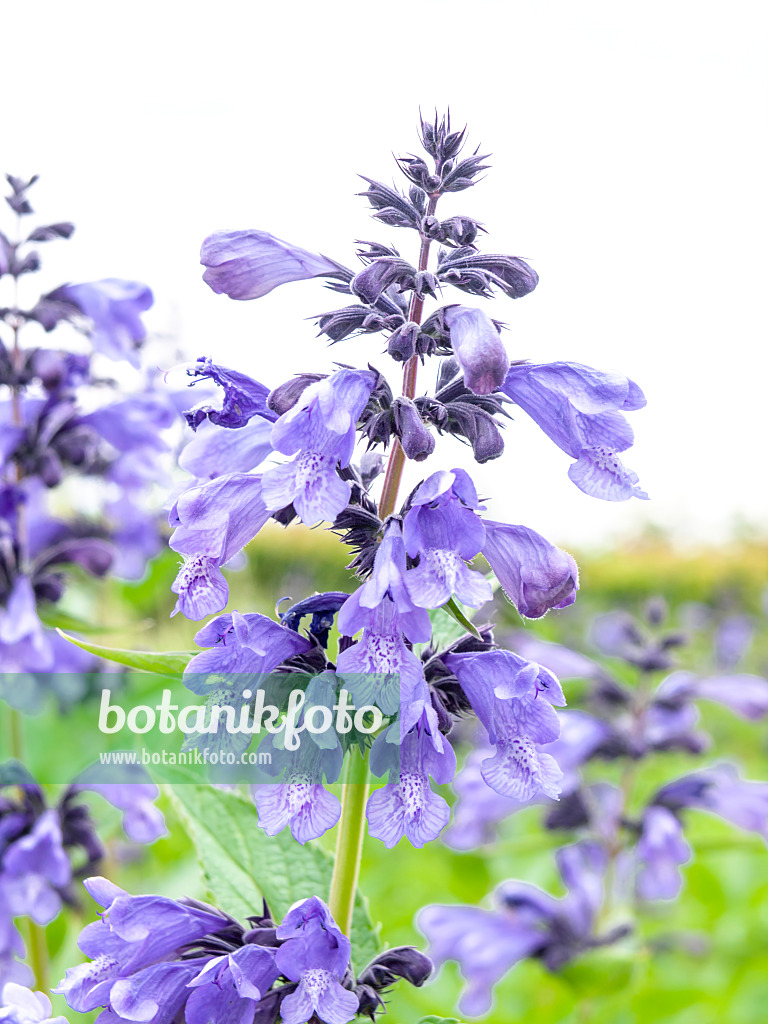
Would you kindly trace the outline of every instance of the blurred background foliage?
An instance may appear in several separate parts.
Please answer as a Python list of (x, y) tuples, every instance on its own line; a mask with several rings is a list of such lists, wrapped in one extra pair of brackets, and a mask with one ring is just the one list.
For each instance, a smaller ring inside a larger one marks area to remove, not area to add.
[[(617, 946), (594, 952), (552, 976), (536, 961), (521, 962), (497, 988), (495, 1009), (484, 1019), (495, 1024), (534, 1020), (537, 1024), (663, 1022), (678, 1024), (750, 1024), (765, 1021), (768, 1003), (768, 855), (763, 841), (701, 813), (691, 812), (686, 833), (696, 853), (684, 870), (685, 888), (678, 902), (653, 904), (643, 910), (634, 934)], [(760, 628), (746, 664), (738, 670), (768, 673), (768, 635), (764, 605), (768, 566), (768, 541), (746, 534), (719, 548), (680, 550), (657, 534), (647, 534), (612, 551), (574, 554), (581, 567), (582, 593), (573, 607), (524, 625), (512, 607), (497, 596), (494, 612), (499, 632), (521, 628), (594, 655), (586, 639), (592, 615), (618, 607), (637, 613), (651, 596), (663, 595), (671, 608), (671, 624), (685, 630), (702, 604), (716, 616), (741, 611), (754, 616)], [(569, 837), (543, 830), (541, 807), (531, 807), (505, 820), (498, 842), (469, 853), (455, 852), (438, 841), (416, 851), (404, 840), (391, 852), (376, 840), (367, 839), (361, 885), (388, 945), (422, 942), (412, 919), (425, 902), (485, 903), (495, 884), (514, 876), (559, 892), (553, 854)], [(194, 650), (195, 623), (169, 616), (175, 600), (169, 589), (177, 570), (177, 556), (169, 551), (158, 557), (140, 583), (78, 581), (70, 591), (65, 611), (71, 626), (80, 620), (96, 623), (94, 640), (107, 646), (173, 650)], [(297, 601), (317, 589), (353, 590), (343, 546), (327, 532), (293, 525), (288, 531), (271, 524), (243, 556), (239, 571), (229, 571), (231, 608), (273, 614), (276, 602), (286, 595)], [(205, 885), (193, 851), (166, 795), (161, 798), (171, 834), (148, 849), (131, 848), (122, 838), (117, 812), (94, 799), (93, 812), (112, 837), (103, 873), (130, 891), (205, 897)], [(698, 759), (671, 752), (640, 763), (634, 797), (639, 802), (660, 784), (699, 765), (722, 759), (736, 760), (748, 778), (768, 779), (765, 723), (749, 724), (710, 704), (703, 709), (703, 725), (714, 736), (714, 748)], [(392, 993), (387, 1019), (394, 1024), (415, 1024), (424, 1014), (453, 1014), (462, 983), (452, 964), (421, 991), (402, 985)], [(53, 707), (25, 722), (30, 763), (55, 756), (61, 744), (79, 742), (78, 721), (94, 715), (87, 702), (64, 712)], [(75, 945), (80, 927), (95, 916), (95, 906), (84, 894), (83, 907), (73, 915), (63, 914), (47, 929), (56, 979), (80, 958)], [(699, 629), (680, 656), (681, 666), (704, 672), (711, 667), (711, 637)], [(588, 779), (617, 781), (622, 766), (600, 761), (587, 765)], [(579, 683), (565, 686), (571, 706), (579, 706)], [(611, 672), (632, 683), (627, 666), (611, 663)], [(57, 1009), (73, 1021), (78, 1017), (61, 1002)], [(144, 676), (141, 690), (155, 684)], [(332, 847), (333, 831), (322, 842)], [(157, 680), (158, 693), (169, 682)]]

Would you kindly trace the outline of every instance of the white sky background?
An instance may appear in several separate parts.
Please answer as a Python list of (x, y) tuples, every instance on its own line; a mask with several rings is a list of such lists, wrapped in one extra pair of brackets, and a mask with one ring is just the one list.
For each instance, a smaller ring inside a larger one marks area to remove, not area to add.
[[(504, 335), (512, 358), (565, 359), (628, 373), (647, 393), (648, 409), (630, 415), (637, 441), (625, 458), (654, 500), (612, 504), (586, 497), (567, 479), (569, 460), (521, 413), (507, 429), (505, 457), (473, 472), (495, 518), (529, 525), (561, 543), (598, 545), (652, 523), (668, 526), (680, 540), (722, 540), (740, 520), (764, 527), (768, 508), (764, 447), (768, 380), (765, 297), (768, 262), (766, 9), (762, 3), (638, 2), (431, 0), (271, 4), (238, 0), (196, 5), (175, 0), (6, 2), (0, 4), (3, 43), (0, 170), (42, 175), (33, 195), (40, 217), (76, 221), (73, 240), (46, 246), (44, 286), (110, 276), (144, 279), (156, 293), (151, 328), (174, 334), (190, 359), (206, 353), (273, 386), (299, 370), (323, 370), (331, 358), (386, 367), (379, 337), (344, 342), (329, 351), (305, 317), (343, 305), (317, 281), (286, 285), (259, 301), (239, 303), (215, 295), (200, 281), (200, 241), (215, 229), (256, 227), (354, 266), (353, 238), (391, 242), (413, 257), (416, 236), (369, 220), (356, 171), (391, 183), (396, 173), (391, 153), (416, 149), (417, 111), (450, 106), (455, 126), (468, 122), (470, 143), (493, 153), (492, 169), (480, 186), (444, 199), (438, 213), (476, 215), (490, 229), (482, 247), (528, 258), (542, 279), (535, 293), (514, 303), (502, 296), (487, 308), (511, 328)], [(459, 444), (451, 440), (438, 447), (438, 459), (471, 466)], [(450, 289), (446, 301), (476, 301)]]

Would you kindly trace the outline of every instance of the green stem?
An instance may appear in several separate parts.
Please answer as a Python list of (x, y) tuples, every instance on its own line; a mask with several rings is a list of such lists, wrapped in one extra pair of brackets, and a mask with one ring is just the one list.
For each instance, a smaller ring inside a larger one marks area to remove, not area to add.
[(11, 758), (18, 761), (23, 762), (24, 754), (23, 729), (23, 717), (20, 711), (14, 709), (10, 709), (9, 720), (9, 738)]
[(366, 756), (355, 748), (349, 752), (344, 781), (341, 816), (338, 829), (335, 859), (329, 901), (332, 916), (343, 933), (349, 936), (360, 868), (365, 830), (365, 808), (369, 787), (369, 770)]
[(36, 990), (48, 994), (50, 986), (48, 947), (45, 928), (29, 919), (27, 933), (27, 961), (34, 975)]
[[(348, 755), (340, 821), (338, 826), (336, 852), (330, 891), (329, 904), (332, 915), (343, 933), (349, 935), (365, 834), (365, 808), (369, 787), (368, 757), (353, 749)], [(378, 512), (380, 520), (385, 521), (395, 509), (406, 458), (399, 442), (396, 438), (390, 451)], [(402, 391), (404, 396), (414, 398), (416, 391), (418, 356), (413, 356), (404, 365)], [(409, 309), (409, 321), (421, 323), (424, 299), (413, 293)], [(431, 240), (422, 235), (417, 269), (423, 271), (427, 270)], [(430, 195), (426, 215), (433, 217), (439, 196)]]

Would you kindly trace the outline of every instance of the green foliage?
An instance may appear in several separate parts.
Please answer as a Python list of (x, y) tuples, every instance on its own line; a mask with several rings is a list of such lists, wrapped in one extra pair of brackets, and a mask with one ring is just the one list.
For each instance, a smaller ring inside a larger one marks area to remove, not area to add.
[[(259, 828), (256, 809), (252, 802), (237, 795), (200, 785), (181, 785), (173, 787), (173, 798), (181, 812), (202, 864), (208, 886), (217, 905), (240, 920), (260, 911), (262, 897), (266, 900), (275, 920), (280, 921), (292, 904), (313, 894), (325, 897), (329, 891), (333, 863), (331, 857), (315, 843), (299, 845), (286, 830), (274, 837), (269, 837)], [(354, 910), (351, 939), (354, 965), (359, 970), (380, 951), (380, 942), (363, 897), (358, 893)]]
[(97, 656), (140, 671), (172, 677), (181, 676), (189, 661), (197, 652), (174, 651), (164, 652), (149, 652), (111, 648), (86, 642), (71, 636), (58, 629), (57, 632), (66, 640), (88, 652)]

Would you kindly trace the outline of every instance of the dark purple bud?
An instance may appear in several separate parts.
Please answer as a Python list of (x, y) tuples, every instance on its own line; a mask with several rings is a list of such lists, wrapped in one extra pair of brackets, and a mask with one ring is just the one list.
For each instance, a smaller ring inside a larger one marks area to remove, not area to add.
[(403, 979), (416, 987), (421, 987), (431, 975), (433, 968), (431, 959), (413, 946), (403, 946), (386, 950), (373, 959), (364, 969), (357, 980), (359, 984), (369, 986), (377, 991), (391, 986), (399, 979)]
[(472, 186), (477, 175), (490, 166), (482, 162), (491, 154), (474, 155), (455, 164), (443, 178), (441, 184), (442, 190), (446, 192), (457, 192)]
[(290, 380), (272, 390), (267, 397), (266, 402), (267, 407), (275, 413), (278, 417), (282, 415), (294, 406), (305, 389), (312, 383), (325, 378), (328, 375), (318, 374), (299, 374)]
[(411, 320), (396, 329), (389, 337), (387, 348), (388, 354), (397, 361), (404, 362), (411, 358), (416, 350), (416, 344), (420, 331), (419, 325)]
[(75, 229), (74, 223), (66, 222), (60, 222), (49, 225), (37, 227), (28, 237), (26, 241), (35, 242), (41, 242), (53, 240), (61, 238), (68, 239), (73, 233)]
[(373, 333), (397, 325), (402, 318), (396, 315), (387, 315), (381, 312), (372, 310), (366, 306), (360, 305), (353, 305), (321, 315), (318, 319), (318, 325), (320, 332), (326, 334), (333, 342), (337, 342), (357, 332)]
[(534, 290), (539, 280), (537, 273), (523, 260), (515, 257), (498, 254), (483, 254), (476, 252), (472, 246), (464, 246), (450, 252), (443, 253), (439, 263), (437, 274), (439, 279), (474, 294), (487, 294), (482, 289), (482, 282), (486, 281), (486, 286), (494, 285), (511, 298), (519, 298)]
[(412, 400), (403, 396), (395, 399), (393, 407), (395, 431), (400, 439), (403, 450), (407, 458), (417, 461), (422, 461), (433, 453), (435, 446), (435, 438), (424, 422), (418, 410)]
[(36, 321), (48, 332), (55, 328), (61, 321), (73, 319), (81, 314), (81, 308), (74, 303), (65, 299), (53, 297), (55, 292), (41, 297), (33, 308), (27, 313), (28, 318)]
[(467, 432), (466, 436), (471, 443), (475, 460), (481, 464), (499, 457), (504, 452), (504, 441), (498, 425), (492, 416), (477, 409), (473, 418), (473, 428), (471, 432)]
[(12, 276), (16, 278), (26, 273), (36, 272), (40, 269), (41, 263), (38, 253), (33, 250), (21, 259), (15, 253), (11, 263), (9, 271)]
[(419, 228), (421, 218), (419, 209), (411, 203), (398, 191), (364, 176), (360, 176), (369, 184), (367, 191), (360, 194), (367, 199), (375, 211), (374, 218), (392, 226)]
[(455, 216), (442, 222), (441, 227), (442, 239), (452, 242), (459, 246), (469, 246), (474, 242), (479, 231), (485, 230), (480, 223), (472, 218), (463, 216)]
[(660, 596), (650, 598), (646, 603), (644, 610), (644, 615), (647, 622), (653, 626), (660, 626), (666, 619), (668, 612), (666, 601)]
[(398, 257), (390, 256), (381, 256), (372, 258), (371, 263), (355, 276), (350, 283), (350, 290), (364, 302), (371, 304), (375, 303), (384, 292), (393, 285), (397, 286), (401, 291), (414, 286), (417, 272), (410, 264)]
[(434, 241), (444, 241), (445, 235), (442, 226), (438, 218), (433, 215), (425, 217), (422, 222), (422, 234), (427, 238)]

